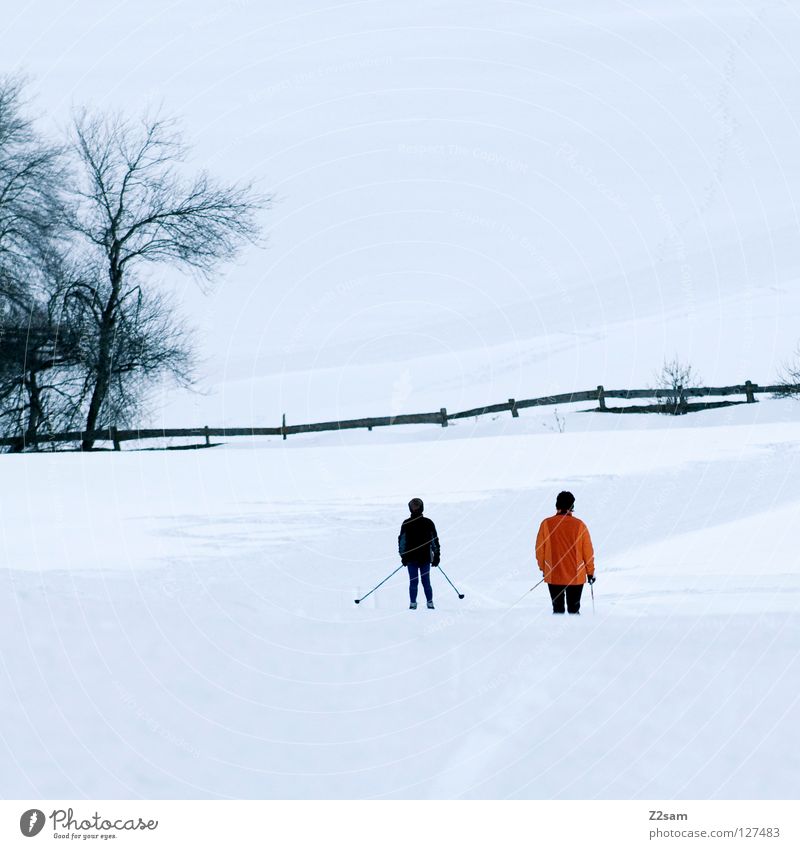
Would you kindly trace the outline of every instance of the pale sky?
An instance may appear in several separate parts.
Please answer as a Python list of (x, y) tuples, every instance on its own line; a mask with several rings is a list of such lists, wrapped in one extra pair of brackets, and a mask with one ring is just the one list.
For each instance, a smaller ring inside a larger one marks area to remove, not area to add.
[[(356, 2), (51, 2), (12, 3), (0, 22), (3, 69), (26, 73), (45, 126), (55, 131), (67, 126), (71, 109), (83, 104), (135, 114), (155, 106), (181, 119), (196, 163), (227, 179), (254, 179), (277, 200), (263, 219), (269, 247), (246, 250), (238, 264), (222, 269), (217, 290), (208, 298), (182, 277), (175, 284), (199, 337), (208, 387), (282, 374), (281, 388), (313, 419), (315, 402), (290, 375), (295, 369), (347, 368), (355, 362), (400, 362), (421, 354), (446, 356), (564, 329), (583, 333), (608, 323), (706, 302), (751, 285), (783, 281), (797, 263), (798, 92), (795, 56), (800, 27), (790, 4), (675, 3), (657, 16), (648, 4), (569, 2), (552, 9), (534, 3)], [(274, 417), (285, 404), (254, 389), (243, 415)], [(341, 390), (354, 406), (360, 387)]]

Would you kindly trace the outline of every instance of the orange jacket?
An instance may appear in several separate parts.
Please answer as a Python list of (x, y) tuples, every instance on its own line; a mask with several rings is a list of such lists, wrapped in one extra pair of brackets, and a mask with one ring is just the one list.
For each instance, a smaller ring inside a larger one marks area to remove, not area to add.
[(547, 583), (559, 585), (573, 585), (586, 583), (586, 575), (594, 575), (594, 553), (588, 529), (584, 523), (570, 514), (557, 514), (545, 519), (540, 526), (536, 542), (536, 559)]

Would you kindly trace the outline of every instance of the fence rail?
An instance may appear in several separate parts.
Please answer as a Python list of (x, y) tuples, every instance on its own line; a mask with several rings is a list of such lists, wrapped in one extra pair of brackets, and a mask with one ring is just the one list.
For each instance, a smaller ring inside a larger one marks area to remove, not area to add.
[(521, 400), (510, 399), (506, 402), (448, 414), (445, 407), (436, 412), (377, 417), (293, 425), (286, 425), (285, 414), (279, 427), (268, 427), (136, 429), (118, 429), (112, 426), (89, 433), (80, 431), (37, 435), (35, 440), (26, 440), (25, 436), (0, 438), (0, 446), (8, 446), (17, 451), (36, 444), (82, 442), (86, 439), (111, 442), (117, 451), (121, 450), (121, 442), (165, 438), (204, 438), (206, 446), (211, 444), (211, 438), (247, 436), (281, 436), (284, 440), (290, 435), (328, 431), (383, 427), (407, 424), (436, 424), (446, 428), (450, 421), (509, 411), (513, 417), (519, 417), (519, 409), (594, 401), (598, 402), (597, 412), (611, 412), (606, 402), (610, 397), (625, 400), (647, 398), (670, 401), (675, 413), (685, 412), (689, 409), (687, 399), (736, 395), (746, 395), (746, 403), (755, 403), (755, 394), (800, 394), (800, 385), (785, 384), (761, 386), (748, 380), (743, 384), (721, 387), (707, 387), (667, 389), (606, 389), (600, 384), (596, 389)]

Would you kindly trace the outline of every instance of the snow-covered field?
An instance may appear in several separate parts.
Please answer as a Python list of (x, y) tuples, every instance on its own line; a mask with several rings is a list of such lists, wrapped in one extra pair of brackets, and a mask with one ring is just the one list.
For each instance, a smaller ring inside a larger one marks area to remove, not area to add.
[[(795, 401), (773, 401), (679, 419), (617, 417), (567, 412), (565, 433), (552, 432), (546, 415), (458, 426), (232, 444), (207, 451), (4, 457), (4, 529), (0, 629), (3, 652), (0, 722), (6, 754), (0, 774), (1, 795), (40, 797), (280, 797), (795, 798), (800, 790), (797, 735), (800, 628), (800, 586), (794, 542), (800, 506), (800, 432)], [(543, 586), (509, 609), (538, 579), (532, 549), (536, 528), (563, 486), (576, 492), (578, 514), (590, 524), (598, 554), (595, 614), (587, 593), (581, 619), (553, 620)], [(443, 568), (466, 596), (463, 601), (435, 574), (436, 611), (409, 611), (401, 573), (357, 608), (352, 601), (396, 567), (396, 536), (409, 496), (422, 492), (442, 537)]]
[[(430, 427), (230, 442), (211, 450), (0, 456), (0, 796), (17, 798), (248, 797), (797, 798), (800, 793), (800, 574), (795, 539), (800, 506), (800, 402), (761, 397), (761, 402), (682, 417), (598, 415), (573, 408), (539, 410)], [(250, 250), (210, 294), (158, 270), (198, 329), (203, 395), (189, 396), (165, 387), (142, 426), (277, 425), (359, 416), (460, 409), (562, 391), (651, 386), (661, 362), (676, 355), (695, 366), (707, 385), (775, 381), (800, 338), (798, 15), (788, 3), (573, 0), (553, 5), (475, 0), (380, 2), (127, 2), (103, 10), (44, 0), (22, 6), (0, 23), (4, 63), (30, 72), (46, 124), (55, 129), (79, 102), (130, 112), (154, 103), (183, 118), (195, 166), (232, 179), (255, 176), (277, 199), (264, 220), (270, 247)], [(510, 608), (539, 579), (532, 552), (536, 529), (563, 488), (571, 489), (597, 549), (596, 612), (587, 593), (581, 618), (554, 619), (543, 586)], [(437, 610), (410, 612), (401, 573), (358, 608), (352, 601), (397, 567), (396, 535), (410, 496), (422, 496), (442, 535), (443, 567), (466, 596), (463, 601), (434, 573)]]

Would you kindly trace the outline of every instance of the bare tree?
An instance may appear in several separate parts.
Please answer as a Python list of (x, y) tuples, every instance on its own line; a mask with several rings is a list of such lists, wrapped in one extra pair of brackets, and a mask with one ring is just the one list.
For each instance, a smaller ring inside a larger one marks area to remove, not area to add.
[(798, 346), (791, 360), (787, 361), (782, 368), (778, 376), (778, 383), (786, 387), (781, 392), (777, 393), (778, 397), (785, 396), (795, 397), (800, 397), (800, 346)]
[(81, 363), (80, 328), (63, 323), (63, 307), (59, 294), (56, 290), (45, 302), (40, 298), (33, 299), (27, 304), (14, 303), (0, 324), (0, 429), (5, 435), (19, 437), (14, 450), (37, 446), (41, 431), (53, 432), (74, 426), (80, 413), (80, 401), (83, 369)]
[(69, 334), (63, 334), (60, 343), (54, 320), (53, 287), (64, 268), (61, 259), (65, 223), (63, 190), (66, 174), (62, 150), (41, 139), (27, 113), (23, 82), (17, 77), (0, 77), (0, 427), (5, 435), (19, 436), (22, 444), (35, 441), (40, 428), (57, 409), (62, 410), (69, 406), (57, 401), (50, 378), (66, 354)]
[[(109, 423), (132, 425), (141, 411), (149, 384), (157, 379), (167, 377), (180, 386), (191, 386), (194, 372), (194, 357), (191, 333), (177, 317), (175, 305), (167, 295), (159, 292), (146, 293), (138, 286), (133, 286), (120, 303), (110, 349), (110, 380), (100, 411), (103, 420)], [(67, 323), (72, 327), (82, 324), (84, 328), (81, 340), (81, 360), (84, 378), (83, 398), (91, 397), (103, 364), (100, 341), (102, 305), (108, 298), (108, 282), (97, 287), (100, 293), (95, 309), (86, 314), (84, 301), (74, 298), (68, 301), (68, 309), (77, 309), (79, 314), (70, 317)]]
[(13, 301), (25, 302), (38, 276), (41, 255), (51, 250), (53, 241), (59, 237), (63, 223), (62, 191), (65, 175), (61, 149), (44, 142), (37, 133), (32, 120), (24, 113), (26, 105), (23, 95), (23, 83), (18, 77), (0, 78), (0, 299), (0, 312), (7, 310)]
[(684, 363), (676, 356), (670, 361), (665, 360), (661, 369), (655, 376), (657, 389), (665, 390), (665, 394), (661, 396), (660, 403), (666, 413), (673, 415), (679, 415), (685, 412), (686, 401), (683, 391), (689, 388), (699, 388), (702, 384), (701, 378), (688, 363)]
[[(83, 450), (93, 448), (92, 434), (103, 412), (120, 414), (119, 404), (130, 404), (144, 382), (167, 370), (175, 373), (188, 352), (183, 344), (165, 346), (156, 354), (157, 346), (144, 344), (140, 334), (149, 328), (152, 333), (166, 321), (165, 302), (144, 295), (143, 267), (149, 264), (166, 264), (199, 273), (201, 279), (210, 280), (221, 263), (233, 259), (244, 243), (257, 240), (256, 213), (267, 206), (270, 198), (257, 195), (250, 184), (228, 186), (217, 183), (205, 171), (188, 180), (180, 172), (186, 150), (171, 121), (147, 118), (136, 124), (119, 118), (81, 113), (75, 120), (75, 148), (84, 183), (76, 192), (75, 231), (84, 238), (92, 256), (103, 269), (103, 281), (77, 287), (74, 293), (94, 320), (96, 332), (88, 393)], [(122, 351), (138, 350), (137, 356), (119, 359)], [(171, 325), (172, 340), (178, 331)]]

